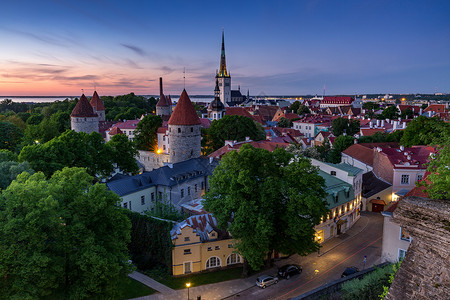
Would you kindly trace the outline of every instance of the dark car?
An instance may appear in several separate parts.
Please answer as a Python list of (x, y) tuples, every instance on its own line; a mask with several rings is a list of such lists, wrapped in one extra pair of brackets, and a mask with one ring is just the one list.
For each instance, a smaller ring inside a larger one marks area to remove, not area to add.
[(278, 283), (278, 278), (274, 276), (270, 275), (262, 275), (256, 279), (256, 285), (259, 287), (263, 288), (263, 289), (270, 285)]
[(347, 267), (349, 268), (345, 268), (347, 269), (342, 273), (341, 278), (354, 274), (360, 271), (359, 270), (357, 267)]
[(279, 277), (289, 279), (291, 275), (292, 276), (296, 274), (300, 274), (302, 272), (302, 268), (300, 266), (293, 264), (289, 264), (291, 265), (285, 265), (280, 268), (279, 267), (278, 273)]

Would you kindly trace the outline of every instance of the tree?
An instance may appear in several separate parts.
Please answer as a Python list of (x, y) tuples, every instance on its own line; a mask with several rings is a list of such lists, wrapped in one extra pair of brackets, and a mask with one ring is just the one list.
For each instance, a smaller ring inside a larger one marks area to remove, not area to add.
[(335, 140), (333, 145), (333, 149), (331, 149), (329, 154), (328, 157), (328, 161), (334, 163), (340, 163), (341, 161), (341, 155), (342, 151), (343, 151), (349, 147), (354, 143), (354, 138), (351, 136), (347, 136), (341, 135), (343, 136), (338, 136)]
[(18, 155), (15, 153), (11, 151), (4, 149), (0, 149), (0, 162), (9, 161), (17, 161), (18, 159)]
[(300, 101), (296, 101), (290, 105), (289, 110), (294, 113), (298, 111), (298, 110), (301, 105)]
[(304, 105), (300, 105), (296, 112), (297, 112), (297, 114), (301, 115), (305, 114), (309, 114), (310, 113), (310, 109), (308, 107)]
[(381, 114), (382, 119), (395, 119), (399, 117), (399, 112), (396, 106), (390, 106), (386, 108), (385, 108)]
[(353, 135), (359, 132), (360, 128), (360, 124), (359, 120), (355, 120), (353, 119), (349, 120), (346, 118), (337, 118), (332, 121), (332, 133), (337, 137), (341, 135), (345, 132), (348, 135)]
[(363, 103), (363, 104), (362, 108), (365, 109), (375, 110), (380, 108), (380, 105), (376, 103), (372, 102), (368, 101), (370, 102), (367, 102)]
[(218, 120), (214, 120), (208, 130), (208, 136), (209, 142), (214, 152), (225, 145), (225, 140), (232, 140), (243, 141), (247, 137), (255, 141), (262, 140), (265, 138), (265, 133), (264, 129), (248, 117), (235, 115), (225, 115), (222, 119)]
[(433, 143), (436, 144), (441, 144), (442, 138), (450, 135), (450, 124), (443, 121), (437, 118), (429, 118), (422, 116), (420, 116), (409, 122), (401, 138), (400, 143), (405, 146), (409, 147), (413, 145), (428, 145)]
[(7, 188), (12, 181), (20, 174), (23, 172), (26, 172), (32, 174), (34, 173), (34, 170), (32, 170), (28, 162), (19, 163), (15, 161), (0, 161), (0, 190)]
[(407, 108), (401, 112), (400, 117), (403, 119), (409, 119), (413, 118), (414, 114), (412, 110), (409, 108)]
[(17, 126), (12, 123), (8, 121), (0, 121), (0, 149), (4, 149), (12, 151), (14, 151), (19, 143), (23, 135), (23, 133)]
[(317, 174), (317, 169), (311, 165), (307, 158), (300, 156), (295, 157), (284, 150), (279, 148), (272, 152), (262, 149), (256, 149), (247, 144), (242, 146), (239, 151), (232, 151), (225, 155), (210, 180), (210, 191), (206, 194), (204, 206), (206, 210), (212, 212), (218, 221), (218, 227), (228, 231), (236, 241), (236, 249), (248, 262), (253, 269), (260, 269), (267, 254), (270, 262), (274, 250), (280, 253), (305, 255), (318, 250), (319, 246), (314, 240), (314, 225), (319, 224), (321, 217), (327, 213), (325, 198), (326, 194), (323, 189), (324, 179)]
[(122, 134), (118, 134), (113, 136), (111, 140), (107, 144), (107, 146), (111, 147), (112, 153), (112, 162), (116, 163), (119, 168), (125, 172), (129, 172), (134, 174), (138, 172), (138, 166), (135, 157), (138, 153), (133, 142), (128, 139), (126, 135)]
[(42, 121), (44, 118), (45, 117), (41, 114), (33, 114), (27, 119), (26, 123), (29, 125), (39, 125)]
[(135, 132), (135, 136), (134, 140), (136, 144), (136, 148), (140, 150), (151, 151), (155, 151), (157, 146), (157, 132), (158, 128), (162, 126), (162, 120), (160, 116), (154, 115), (147, 115), (139, 122), (136, 128)]
[(122, 209), (117, 207), (120, 199), (103, 184), (91, 185), (92, 179), (82, 168), (66, 168), (57, 172), (48, 181), (42, 172), (34, 174), (22, 173), (2, 194), (0, 200), (0, 270), (2, 297), (10, 299), (35, 299), (50, 295), (56, 291), (64, 294), (65, 299), (80, 299), (91, 298), (97, 295), (106, 298), (116, 298), (118, 294), (118, 284), (125, 279), (130, 270), (128, 262), (127, 244), (130, 239), (130, 222)]
[(283, 128), (287, 128), (291, 127), (291, 122), (289, 121), (290, 120), (284, 117), (281, 117), (278, 122), (278, 126)]

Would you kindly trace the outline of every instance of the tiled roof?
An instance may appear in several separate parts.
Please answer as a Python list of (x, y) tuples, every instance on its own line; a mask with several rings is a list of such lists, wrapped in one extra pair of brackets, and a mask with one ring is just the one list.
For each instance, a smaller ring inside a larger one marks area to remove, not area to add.
[(168, 127), (159, 127), (157, 131), (158, 134), (166, 134), (166, 133), (168, 129)]
[(422, 107), (415, 105), (400, 105), (402, 104), (398, 105), (398, 109), (402, 112), (407, 109), (409, 108), (413, 113), (417, 113), (416, 114), (420, 112), (420, 108)]
[(285, 148), (290, 145), (288, 144), (290, 143), (282, 142), (276, 142), (264, 140), (262, 141), (253, 141), (249, 140), (251, 141), (244, 141), (235, 143), (233, 146), (227, 145), (224, 146), (209, 155), (208, 157), (219, 158), (220, 158), (227, 153), (231, 151), (238, 150), (239, 150), (242, 145), (246, 144), (250, 144), (255, 148), (259, 148), (267, 150), (272, 152), (273, 151), (277, 148)]
[(343, 163), (336, 164), (330, 163), (325, 163), (336, 168), (342, 170), (346, 172), (351, 176), (355, 176), (363, 171), (362, 169), (355, 167), (349, 164)]
[(90, 104), (92, 107), (96, 109), (96, 111), (104, 111), (105, 109), (104, 105), (102, 101), (96, 91), (94, 91), (94, 93), (91, 99)]
[(361, 128), (360, 131), (362, 136), (371, 136), (378, 132), (380, 133), (384, 133), (385, 131), (384, 129), (378, 128)]
[(180, 97), (178, 102), (173, 111), (168, 123), (170, 125), (200, 125), (201, 123), (196, 111), (185, 89), (184, 89)]
[(215, 226), (217, 226), (217, 222), (215, 218), (214, 218), (212, 214), (208, 213), (209, 214), (195, 215), (190, 217), (183, 221), (179, 223), (175, 224), (170, 232), (172, 240), (177, 239), (177, 236), (181, 234), (181, 229), (187, 226), (192, 228), (194, 233), (199, 236), (202, 242), (209, 240), (208, 234), (213, 231)]
[(426, 168), (425, 164), (428, 162), (429, 155), (435, 152), (435, 149), (433, 147), (425, 146), (413, 146), (411, 147), (406, 147), (402, 150), (399, 148), (382, 148), (382, 153), (386, 155), (391, 163), (396, 168), (409, 169), (407, 168), (422, 169)]
[(113, 136), (111, 135), (123, 134), (123, 133), (119, 128), (114, 126), (109, 132), (109, 135)]
[(137, 120), (128, 120), (121, 122), (116, 123), (115, 126), (116, 127), (120, 129), (123, 129), (132, 130), (136, 129), (137, 125), (141, 120), (139, 119), (135, 119)]
[[(354, 197), (354, 192), (352, 186), (344, 181), (339, 179), (336, 177), (324, 172), (319, 169), (318, 175), (325, 179), (325, 190), (328, 195), (326, 200), (327, 200), (328, 205), (326, 206), (330, 209), (341, 205), (353, 199)], [(349, 197), (344, 197), (341, 193), (338, 199), (338, 203), (330, 199), (342, 191), (346, 192), (350, 191)]]
[(295, 123), (308, 123), (312, 124), (329, 123), (331, 124), (331, 118), (330, 116), (320, 115), (308, 115), (310, 116), (303, 117), (303, 118), (299, 120), (293, 121)]
[(211, 125), (211, 120), (210, 120), (206, 118), (200, 118), (201, 126), (203, 128), (204, 128), (208, 129)]
[(248, 110), (246, 108), (242, 107), (226, 107), (226, 111), (225, 114), (228, 115), (236, 115), (248, 117), (261, 124), (265, 123), (260, 115), (255, 116), (250, 114)]
[(392, 185), (388, 183), (377, 178), (373, 172), (372, 171), (367, 173), (363, 174), (362, 189), (362, 196), (365, 198), (369, 198), (374, 195), (390, 187)]
[(78, 102), (73, 110), (71, 114), (71, 117), (98, 117), (98, 115), (94, 112), (92, 107), (83, 93)]
[(350, 104), (352, 103), (354, 99), (351, 97), (339, 97), (329, 96), (325, 96), (323, 100), (322, 99), (321, 104)]
[(441, 112), (445, 112), (446, 111), (445, 104), (432, 104), (425, 108), (424, 112), (432, 111), (437, 113)]
[(169, 107), (171, 105), (169, 100), (168, 97), (164, 96), (164, 94), (160, 94), (160, 96), (159, 100), (156, 105), (158, 107)]
[(377, 147), (398, 147), (398, 143), (389, 142), (387, 143), (368, 143), (354, 144), (342, 152), (342, 153), (354, 158), (370, 166), (373, 166), (373, 149)]

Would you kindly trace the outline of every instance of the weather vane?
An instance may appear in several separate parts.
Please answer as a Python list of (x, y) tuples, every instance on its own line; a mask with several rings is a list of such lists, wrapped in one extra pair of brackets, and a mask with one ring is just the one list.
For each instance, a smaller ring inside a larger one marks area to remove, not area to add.
[(186, 72), (185, 67), (184, 66), (183, 74), (184, 88), (185, 90), (185, 86)]

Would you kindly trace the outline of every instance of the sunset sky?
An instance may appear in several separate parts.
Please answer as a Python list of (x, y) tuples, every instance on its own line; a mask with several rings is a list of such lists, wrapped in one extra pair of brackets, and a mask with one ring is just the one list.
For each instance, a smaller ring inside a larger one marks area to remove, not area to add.
[(33, 0), (2, 1), (0, 12), (0, 96), (37, 95), (81, 95), (81, 88), (90, 96), (95, 86), (100, 95), (115, 95), (133, 92), (137, 94), (158, 94), (158, 77), (164, 77), (165, 94), (179, 95), (183, 88), (183, 68), (186, 69), (186, 89), (189, 94), (213, 94), (215, 70), (219, 67), (221, 32), (224, 27), (227, 66), (232, 78), (232, 88), (236, 90), (238, 84), (245, 93), (249, 89), (251, 95), (281, 95), (322, 94), (324, 85), (328, 94), (395, 93), (423, 93), (450, 92), (450, 1), (398, 1), (394, 0), (322, 1), (179, 1)]

